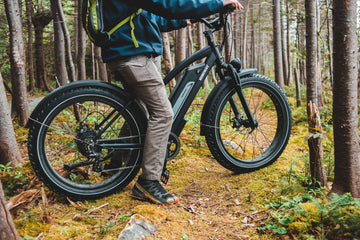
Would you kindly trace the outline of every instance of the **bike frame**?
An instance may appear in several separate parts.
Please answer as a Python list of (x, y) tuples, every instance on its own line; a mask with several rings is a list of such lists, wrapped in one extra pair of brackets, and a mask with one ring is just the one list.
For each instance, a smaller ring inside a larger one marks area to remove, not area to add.
[[(208, 46), (196, 52), (184, 60), (171, 71), (164, 79), (165, 85), (169, 83), (173, 78), (182, 72), (181, 76), (177, 82), (175, 87), (171, 93), (169, 99), (172, 105), (174, 114), (174, 118), (171, 132), (178, 137), (186, 124), (184, 117), (188, 110), (196, 95), (202, 86), (208, 74), (215, 65), (218, 67), (216, 69), (222, 81), (224, 77), (220, 69), (227, 69), (227, 71), (231, 73), (231, 78), (241, 101), (243, 107), (251, 128), (256, 128), (257, 124), (251, 112), (241, 89), (240, 77), (233, 66), (230, 64), (225, 64), (222, 59), (219, 49), (212, 36), (216, 29), (212, 28), (204, 32), (208, 42)], [(233, 99), (229, 100), (236, 117), (241, 115)], [(195, 62), (200, 60), (206, 57), (205, 62), (190, 66)], [(246, 72), (257, 72), (257, 69), (250, 69)], [(224, 42), (223, 42), (220, 49), (224, 48)]]

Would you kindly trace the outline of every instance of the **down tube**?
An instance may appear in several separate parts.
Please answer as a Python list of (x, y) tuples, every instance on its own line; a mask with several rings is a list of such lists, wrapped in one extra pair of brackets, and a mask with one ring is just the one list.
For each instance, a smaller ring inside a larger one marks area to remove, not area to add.
[(215, 54), (210, 54), (207, 58), (205, 63), (201, 63), (190, 67), (184, 70), (175, 87), (169, 98), (170, 101), (173, 107), (174, 115), (174, 119), (172, 128), (172, 132), (177, 136), (179, 136), (186, 123), (184, 117), (190, 106), (192, 102), (202, 85), (206, 77), (211, 69), (214, 65), (216, 60)]

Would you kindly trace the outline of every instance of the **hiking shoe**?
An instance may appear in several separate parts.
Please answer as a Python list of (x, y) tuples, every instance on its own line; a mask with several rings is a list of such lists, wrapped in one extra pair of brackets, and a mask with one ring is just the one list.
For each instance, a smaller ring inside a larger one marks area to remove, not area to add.
[(154, 203), (164, 205), (168, 205), (175, 204), (179, 202), (179, 200), (177, 197), (170, 194), (166, 191), (158, 181), (145, 180), (140, 178), (138, 178), (138, 180), (134, 186), (132, 190), (133, 194), (134, 197), (143, 200), (148, 200)]

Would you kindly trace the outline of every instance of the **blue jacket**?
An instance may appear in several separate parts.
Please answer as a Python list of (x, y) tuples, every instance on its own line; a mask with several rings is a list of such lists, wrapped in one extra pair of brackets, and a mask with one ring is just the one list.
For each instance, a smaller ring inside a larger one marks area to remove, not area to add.
[(115, 0), (103, 0), (104, 20), (104, 25), (110, 30), (125, 18), (136, 12), (139, 8), (143, 9), (140, 14), (134, 17), (132, 21), (134, 25), (134, 35), (139, 46), (135, 47), (131, 32), (131, 28), (130, 23), (126, 23), (114, 32), (111, 36), (110, 44), (102, 49), (102, 56), (104, 63), (114, 59), (143, 54), (148, 54), (161, 55), (163, 50), (162, 43), (161, 32), (167, 32), (187, 26), (187, 19), (203, 17), (219, 12), (223, 6), (223, 0)]

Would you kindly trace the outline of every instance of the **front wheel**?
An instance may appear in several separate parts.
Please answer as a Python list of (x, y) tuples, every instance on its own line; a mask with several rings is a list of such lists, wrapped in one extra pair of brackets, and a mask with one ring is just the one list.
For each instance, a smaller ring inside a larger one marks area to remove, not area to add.
[[(220, 88), (210, 106), (206, 121), (205, 137), (209, 148), (216, 160), (224, 167), (234, 172), (241, 173), (253, 171), (262, 168), (271, 164), (279, 157), (287, 145), (291, 130), (291, 112), (289, 103), (285, 95), (276, 83), (265, 77), (260, 75), (252, 75), (241, 79), (242, 90), (246, 100), (257, 124), (256, 128), (251, 128), (235, 89), (230, 87), (230, 83), (225, 87)], [(234, 101), (231, 105), (229, 100)]]

